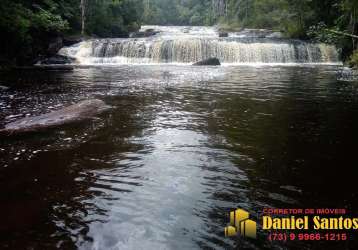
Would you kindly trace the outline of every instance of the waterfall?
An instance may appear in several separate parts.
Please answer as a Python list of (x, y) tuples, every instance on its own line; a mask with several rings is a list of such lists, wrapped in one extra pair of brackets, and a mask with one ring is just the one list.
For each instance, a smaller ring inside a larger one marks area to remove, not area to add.
[(192, 63), (212, 57), (216, 57), (223, 63), (231, 64), (260, 63), (339, 63), (337, 50), (334, 46), (323, 44), (309, 43), (301, 41), (284, 39), (279, 40), (264, 38), (241, 38), (237, 37), (221, 38), (217, 38), (188, 35), (177, 36), (173, 35), (167, 36), (162, 35), (158, 37), (135, 39), (97, 39), (85, 41), (79, 44), (61, 50), (60, 54), (76, 58), (80, 64), (101, 64), (108, 63), (117, 64), (144, 63)]

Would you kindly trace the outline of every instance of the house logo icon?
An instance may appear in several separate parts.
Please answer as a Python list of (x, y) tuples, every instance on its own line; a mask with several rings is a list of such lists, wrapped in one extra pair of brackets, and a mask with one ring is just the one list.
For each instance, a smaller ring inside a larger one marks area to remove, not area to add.
[(239, 235), (249, 238), (251, 238), (256, 239), (257, 225), (255, 221), (249, 219), (249, 213), (244, 210), (240, 209), (236, 209), (238, 210), (232, 211), (230, 213), (230, 225), (226, 227), (225, 228), (225, 236), (228, 237)]

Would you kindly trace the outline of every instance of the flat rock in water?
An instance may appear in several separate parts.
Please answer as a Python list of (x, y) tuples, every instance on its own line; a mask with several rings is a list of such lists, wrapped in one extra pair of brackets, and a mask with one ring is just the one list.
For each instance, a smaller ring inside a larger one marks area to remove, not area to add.
[(221, 65), (219, 59), (215, 58), (210, 58), (203, 60), (193, 64), (195, 66), (200, 66), (209, 65), (214, 66)]
[(6, 125), (4, 129), (0, 130), (0, 133), (7, 134), (35, 131), (48, 128), (62, 125), (86, 119), (91, 118), (109, 108), (102, 100), (96, 99), (89, 99), (91, 100), (86, 100), (59, 110), (48, 113), (42, 115), (31, 117), (27, 117), (10, 123)]

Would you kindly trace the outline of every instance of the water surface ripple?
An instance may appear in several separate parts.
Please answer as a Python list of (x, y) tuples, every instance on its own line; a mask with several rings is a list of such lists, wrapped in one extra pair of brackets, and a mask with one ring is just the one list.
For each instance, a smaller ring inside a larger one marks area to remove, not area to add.
[[(354, 185), (357, 177), (356, 162), (358, 115), (358, 85), (335, 80), (337, 66), (268, 67), (198, 67), (167, 65), (123, 66), (78, 67), (72, 72), (31, 72), (0, 73), (0, 85), (9, 87), (0, 90), (0, 125), (20, 118), (44, 113), (87, 98), (100, 98), (113, 107), (110, 111), (95, 119), (42, 132), (0, 138), (0, 199), (1, 231), (0, 244), (2, 249), (248, 249), (320, 249), (322, 243), (308, 244), (270, 244), (260, 229), (258, 241), (225, 238), (222, 231), (228, 222), (227, 212), (238, 207), (246, 209), (257, 219), (263, 207), (343, 207), (354, 213), (358, 207)], [(343, 249), (355, 249), (356, 241), (347, 242)], [(323, 249), (336, 249), (337, 245), (329, 244)]]

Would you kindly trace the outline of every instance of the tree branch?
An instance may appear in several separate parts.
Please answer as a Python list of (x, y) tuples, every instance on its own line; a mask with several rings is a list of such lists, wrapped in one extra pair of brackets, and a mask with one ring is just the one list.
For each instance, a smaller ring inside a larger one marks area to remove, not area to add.
[(357, 39), (358, 39), (358, 36), (356, 35), (351, 34), (344, 32), (334, 30), (326, 29), (325, 29), (326, 31), (337, 34), (350, 37)]

